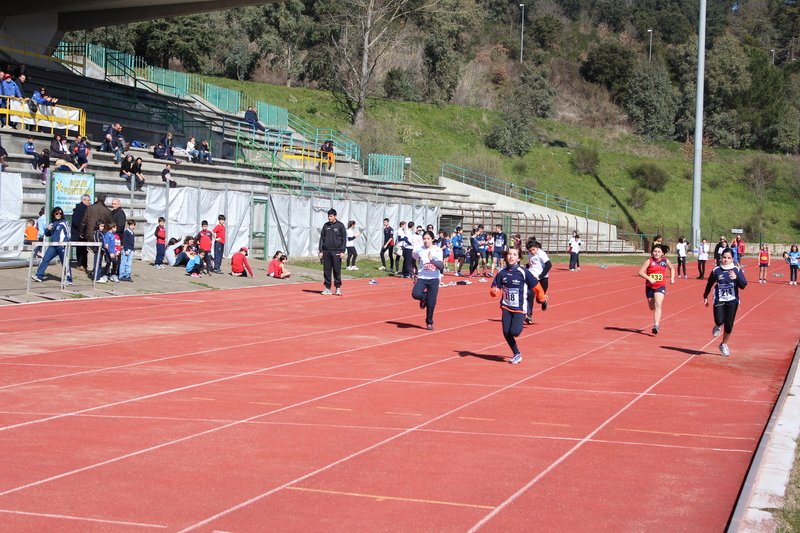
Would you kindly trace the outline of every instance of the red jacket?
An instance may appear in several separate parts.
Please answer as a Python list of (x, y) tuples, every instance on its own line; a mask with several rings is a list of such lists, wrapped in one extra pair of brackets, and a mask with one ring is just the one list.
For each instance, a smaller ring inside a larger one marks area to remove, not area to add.
[(245, 267), (252, 278), (254, 276), (245, 254), (241, 252), (236, 252), (231, 258), (231, 268), (233, 273), (240, 274), (244, 271)]

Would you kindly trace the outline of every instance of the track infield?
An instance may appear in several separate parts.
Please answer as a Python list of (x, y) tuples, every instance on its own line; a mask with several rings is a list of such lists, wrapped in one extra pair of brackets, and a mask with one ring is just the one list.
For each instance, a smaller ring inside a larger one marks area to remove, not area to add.
[(800, 289), (782, 282), (750, 283), (744, 291), (731, 342), (731, 358), (722, 358), (711, 334), (712, 312), (701, 305), (704, 281), (680, 279), (668, 286), (659, 336), (651, 335), (652, 317), (636, 267), (585, 268), (577, 273), (557, 264), (551, 272), (549, 311), (538, 310), (518, 341), (525, 359), (518, 365), (507, 364), (511, 354), (501, 335), (498, 301), (489, 297), (489, 282), (440, 288), (433, 332), (424, 330), (424, 317), (406, 279), (381, 278), (378, 285), (346, 280), (342, 297), (321, 296), (322, 284), (301, 283), (232, 290), (53, 302), (0, 308), (0, 532), (379, 532), (673, 532), (723, 532), (800, 338)]

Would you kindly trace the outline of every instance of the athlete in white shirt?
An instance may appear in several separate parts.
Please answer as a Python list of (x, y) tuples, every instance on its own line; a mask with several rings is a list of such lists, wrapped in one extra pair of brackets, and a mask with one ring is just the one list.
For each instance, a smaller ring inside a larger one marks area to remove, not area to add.
[[(528, 251), (528, 268), (532, 274), (536, 277), (540, 284), (545, 295), (549, 285), (549, 272), (552, 268), (552, 264), (547, 253), (541, 248), (541, 244), (534, 238), (530, 238), (526, 243), (526, 247)], [(533, 300), (532, 294), (528, 294), (528, 307), (525, 319), (526, 324), (532, 324)], [(547, 303), (542, 304), (543, 310), (546, 310)]]
[(444, 269), (442, 249), (434, 244), (435, 236), (432, 231), (426, 231), (422, 237), (423, 245), (413, 251), (413, 258), (418, 261), (418, 271), (417, 278), (412, 291), (412, 297), (420, 302), (420, 309), (427, 309), (426, 320), (426, 326), (428, 330), (433, 330), (433, 316), (436, 304), (441, 276)]

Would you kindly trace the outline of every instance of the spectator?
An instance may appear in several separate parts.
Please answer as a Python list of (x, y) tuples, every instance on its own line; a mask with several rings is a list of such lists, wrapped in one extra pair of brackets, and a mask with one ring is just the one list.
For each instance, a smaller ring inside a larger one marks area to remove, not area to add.
[(69, 152), (67, 145), (65, 141), (61, 135), (55, 135), (51, 143), (50, 148), (50, 152), (54, 157), (64, 159), (72, 162), (73, 159), (71, 154)]
[(144, 179), (139, 177), (134, 171), (135, 163), (132, 155), (128, 154), (122, 162), (119, 175), (124, 179), (130, 182), (130, 186), (134, 188), (134, 190), (139, 191), (144, 184)]
[(32, 161), (31, 165), (33, 169), (37, 169), (39, 159), (41, 158), (41, 155), (36, 152), (35, 147), (33, 141), (33, 137), (28, 137), (27, 141), (24, 146), (24, 150), (25, 154), (33, 157), (33, 161)]
[(209, 142), (205, 140), (200, 141), (199, 149), (201, 161), (204, 157), (206, 159), (209, 165), (213, 165)]
[(268, 276), (280, 279), (290, 279), (291, 273), (285, 269), (285, 264), (287, 260), (287, 256), (282, 254), (276, 258), (272, 261), (269, 267)]
[(213, 269), (213, 259), (211, 255), (211, 251), (213, 244), (214, 235), (208, 228), (208, 222), (204, 219), (201, 223), (201, 230), (195, 240), (196, 240), (198, 248), (201, 252), (204, 252), (203, 256), (206, 266), (206, 271), (210, 273)]
[(90, 151), (91, 151), (85, 138), (77, 135), (75, 142), (74, 152), (76, 156), (76, 162), (80, 166), (78, 171), (83, 172), (88, 165), (88, 158)]
[(187, 142), (186, 149), (186, 153), (190, 156), (189, 162), (197, 162), (194, 160), (200, 160), (200, 152), (196, 150), (195, 144), (195, 137), (190, 137)]
[(26, 227), (24, 231), (24, 245), (30, 245), (38, 241), (38, 230), (36, 227), (36, 221), (32, 219), (28, 219), (26, 222)]
[(132, 282), (131, 273), (131, 267), (134, 254), (135, 238), (135, 234), (134, 232), (136, 224), (134, 220), (127, 220), (127, 228), (124, 232), (122, 238), (122, 251), (120, 259), (120, 271), (119, 280), (121, 281)]
[(332, 164), (330, 160), (330, 155), (332, 155), (333, 149), (333, 142), (327, 139), (321, 146), (319, 150), (320, 152), (320, 159), (322, 159), (321, 163), (316, 167), (322, 171), (326, 171), (326, 163), (328, 166), (330, 171)]
[(119, 123), (115, 123), (106, 130), (104, 141), (101, 147), (101, 151), (115, 153), (116, 163), (120, 164), (122, 160), (122, 155), (125, 151), (124, 140), (121, 136), (122, 127)]
[(20, 92), (23, 96), (24, 98), (24, 84), (27, 78), (28, 77), (24, 74), (19, 74), (21, 75), (16, 75), (14, 76), (14, 80), (18, 87)]
[(167, 150), (170, 156), (174, 156), (174, 148), (172, 138), (173, 140), (173, 135), (171, 132), (167, 132), (163, 138), (162, 137), (161, 143)]
[[(71, 224), (71, 241), (76, 242), (82, 241), (85, 242), (85, 238), (81, 235), (81, 224), (91, 199), (90, 196), (85, 194), (81, 198), (80, 202), (73, 208), (73, 212)], [(87, 259), (88, 251), (86, 246), (76, 246), (76, 252), (77, 270), (85, 271), (87, 266)]]
[(225, 250), (226, 236), (226, 219), (225, 215), (221, 214), (218, 217), (218, 225), (213, 229), (214, 239), (214, 273), (218, 274), (222, 274), (221, 265)]
[(18, 78), (21, 76), (25, 76), (26, 74), (26, 65), (24, 64), (18, 64), (16, 68), (14, 69), (13, 74), (14, 78)]
[(154, 264), (154, 269), (163, 269), (165, 268), (162, 263), (164, 259), (166, 250), (166, 228), (165, 226), (166, 222), (164, 217), (158, 217), (158, 224), (154, 232), (154, 235), (156, 239), (156, 258)]
[(240, 277), (247, 277), (249, 271), (250, 277), (255, 277), (247, 259), (248, 251), (248, 247), (242, 247), (239, 252), (234, 254), (231, 259), (231, 271), (230, 275), (236, 275)]
[(167, 163), (165, 167), (162, 171), (162, 181), (169, 183), (169, 188), (173, 188), (177, 187), (177, 183), (171, 177), (171, 164)]
[(42, 207), (39, 212), (39, 216), (37, 220), (37, 238), (39, 242), (43, 241), (45, 229), (47, 225), (47, 220), (45, 214), (45, 207)]
[(116, 225), (116, 232), (121, 238), (125, 230), (127, 223), (127, 219), (126, 215), (124, 211), (121, 207), (121, 202), (119, 198), (113, 198), (112, 203), (111, 216)]
[[(88, 241), (92, 240), (96, 228), (96, 224), (99, 220), (106, 226), (110, 225), (113, 221), (110, 210), (105, 204), (106, 196), (104, 193), (97, 193), (95, 203), (88, 206), (81, 221), (80, 228), (80, 234), (81, 238)], [(96, 257), (95, 263), (99, 262)]]
[[(11, 78), (11, 74), (6, 72), (3, 76), (3, 80), (0, 84), (0, 93), (4, 97), (11, 97), (22, 98), (22, 95), (18, 86)], [(0, 116), (0, 123), (3, 127), (12, 128), (11, 121), (11, 117), (4, 114)], [(6, 108), (10, 108), (10, 98), (0, 98), (0, 107)]]
[(189, 253), (190, 258), (187, 264), (186, 269), (187, 274), (198, 278), (202, 277), (201, 271), (204, 258), (206, 254), (205, 250), (200, 250), (196, 255), (193, 251)]
[(38, 161), (37, 165), (34, 169), (41, 169), (42, 173), (41, 178), (41, 183), (46, 186), (47, 180), (47, 175), (49, 170), (50, 164), (50, 157), (49, 159), (50, 152), (48, 149), (44, 149)]
[(252, 125), (254, 131), (261, 131), (266, 132), (266, 128), (259, 122), (257, 113), (253, 110), (252, 106), (249, 106), (246, 111), (244, 117), (246, 122)]
[(0, 139), (0, 169), (4, 172), (6, 168), (5, 161), (5, 157), (9, 155), (8, 154), (7, 151), (3, 148), (2, 143), (2, 139)]
[[(32, 278), (35, 282), (42, 282), (45, 271), (51, 260), (58, 256), (62, 264), (66, 266), (67, 280), (68, 285), (72, 285), (72, 275), (71, 270), (68, 265), (70, 259), (65, 256), (65, 246), (49, 246), (45, 252), (44, 257), (40, 263), (36, 273)], [(68, 242), (70, 238), (69, 227), (64, 217), (63, 211), (61, 207), (55, 207), (52, 211), (52, 221), (44, 230), (46, 236), (51, 237), (51, 242)]]
[(145, 183), (145, 178), (142, 171), (143, 161), (141, 157), (138, 157), (132, 167), (132, 172), (135, 176), (137, 181), (137, 190), (141, 190)]
[(164, 142), (159, 142), (155, 148), (153, 154), (156, 159), (165, 160), (169, 160), (177, 164), (180, 164), (180, 162), (172, 156), (169, 150), (163, 143)]

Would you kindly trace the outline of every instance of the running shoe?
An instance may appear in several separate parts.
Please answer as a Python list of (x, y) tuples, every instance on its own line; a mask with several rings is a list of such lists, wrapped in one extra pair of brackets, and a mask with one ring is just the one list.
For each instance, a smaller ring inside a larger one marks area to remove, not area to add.
[(395, 271), (392, 269), (387, 269), (386, 272), (390, 273), (394, 273)]
[(354, 264), (351, 268), (351, 270), (353, 270), (357, 271), (360, 269), (355, 265)]
[(517, 364), (521, 362), (522, 358), (522, 354), (520, 353), (515, 353), (511, 359), (509, 360), (510, 364)]
[(36, 282), (43, 282), (43, 279), (38, 277), (35, 274), (31, 279)]
[(725, 357), (729, 357), (730, 355), (730, 351), (727, 344), (721, 343), (719, 346), (720, 351), (722, 356)]
[(384, 271), (387, 269), (383, 266), (377, 268), (379, 269), (377, 270)]
[(201, 276), (197, 273), (193, 273), (192, 272), (191, 277), (199, 278)]
[(548, 304), (549, 299), (550, 298), (546, 296), (545, 302), (542, 303), (541, 306), (542, 311), (546, 311), (548, 307), (549, 303)]
[(340, 296), (342, 295), (341, 290), (340, 288), (336, 288), (335, 293), (335, 295)]
[(103, 276), (96, 280), (97, 283), (106, 283), (108, 282), (108, 278), (105, 276)]
[(476, 274), (470, 274), (469, 277), (471, 278), (475, 278), (476, 276)]
[(420, 309), (425, 309), (427, 306), (427, 298), (420, 300), (419, 305)]
[(426, 329), (430, 331), (434, 330), (434, 328), (433, 324), (428, 324), (426, 327)]
[(332, 293), (330, 289), (327, 288), (320, 294), (325, 295), (331, 295)]
[(524, 323), (527, 324), (532, 324), (532, 315), (528, 314), (525, 316)]
[(716, 338), (720, 336), (721, 332), (721, 327), (717, 325), (715, 325), (712, 329), (712, 334), (714, 338)]
[(652, 331), (652, 334), (657, 335), (659, 332), (659, 327), (658, 325), (654, 325), (651, 331)]

